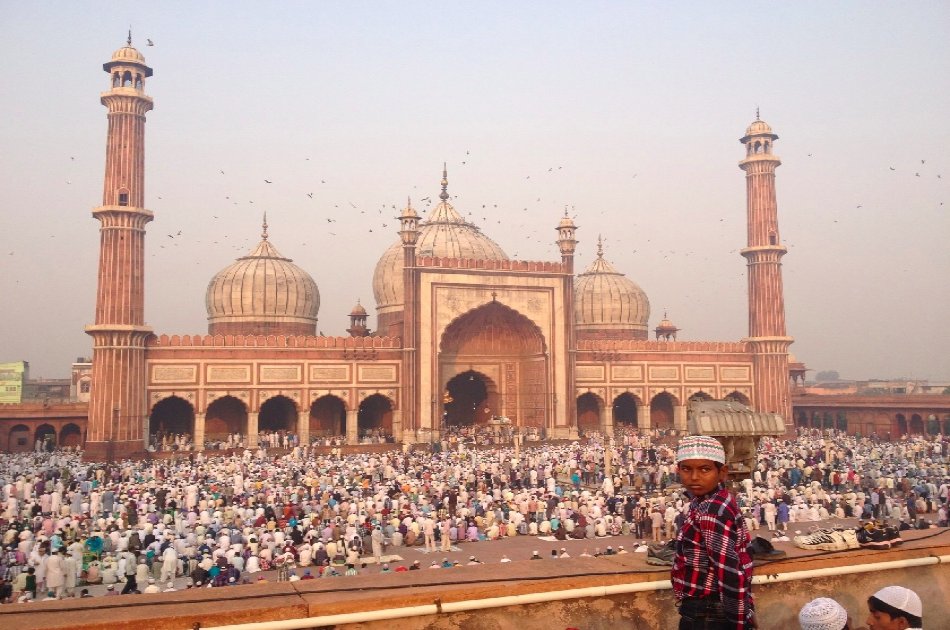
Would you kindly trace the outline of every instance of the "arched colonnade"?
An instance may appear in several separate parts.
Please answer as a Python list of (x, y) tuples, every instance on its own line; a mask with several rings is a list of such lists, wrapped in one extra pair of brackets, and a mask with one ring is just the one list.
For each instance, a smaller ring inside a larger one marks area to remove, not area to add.
[[(663, 391), (656, 394), (647, 402), (637, 395), (628, 391), (622, 392), (614, 397), (608, 405), (604, 398), (595, 391), (588, 391), (578, 395), (576, 400), (578, 429), (580, 432), (589, 431), (598, 431), (608, 433), (622, 427), (645, 429), (672, 429), (681, 431), (686, 430), (687, 417), (686, 413), (688, 402), (695, 400), (714, 400), (712, 396), (702, 391), (693, 394), (683, 403), (674, 393)], [(751, 403), (746, 396), (739, 392), (733, 392), (723, 398), (747, 405)]]
[(262, 401), (258, 410), (253, 411), (244, 400), (232, 395), (223, 395), (209, 402), (204, 412), (197, 411), (192, 403), (177, 395), (169, 395), (155, 402), (149, 412), (149, 434), (155, 442), (155, 437), (187, 435), (195, 446), (195, 450), (203, 450), (205, 443), (226, 441), (230, 435), (240, 435), (245, 446), (253, 448), (258, 446), (262, 435), (296, 435), (300, 444), (307, 444), (317, 439), (344, 436), (346, 443), (356, 443), (363, 435), (393, 435), (398, 428), (399, 412), (393, 399), (379, 392), (362, 397), (358, 405), (348, 405), (346, 398), (332, 394), (318, 395), (306, 406), (283, 394), (276, 394)]

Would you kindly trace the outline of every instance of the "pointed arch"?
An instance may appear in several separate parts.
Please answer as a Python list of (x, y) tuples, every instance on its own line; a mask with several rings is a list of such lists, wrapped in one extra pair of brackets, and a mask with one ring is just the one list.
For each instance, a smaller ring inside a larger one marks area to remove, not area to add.
[(34, 440), (41, 443), (43, 450), (51, 450), (57, 446), (57, 436), (55, 428), (51, 424), (44, 423), (37, 427), (34, 433)]
[(509, 355), (542, 354), (546, 351), (546, 343), (541, 329), (530, 319), (516, 310), (497, 301), (493, 301), (470, 310), (459, 316), (446, 327), (440, 339), (440, 352), (447, 354), (498, 354)]
[(15, 453), (20, 452), (28, 452), (33, 450), (34, 444), (31, 438), (31, 430), (26, 424), (17, 424), (10, 429), (8, 439), (8, 450)]
[(328, 394), (319, 397), (311, 403), (308, 421), (310, 430), (310, 435), (316, 437), (322, 436), (326, 437), (346, 434), (346, 405), (344, 400), (337, 396)]
[(442, 424), (446, 426), (468, 426), (487, 423), (493, 415), (499, 415), (499, 396), (498, 385), (487, 375), (477, 370), (469, 369), (456, 374), (446, 382), (442, 395)]
[(156, 402), (151, 409), (149, 417), (149, 435), (160, 439), (167, 435), (193, 435), (194, 430), (195, 412), (193, 405), (179, 396), (171, 395)]
[[(746, 406), (751, 406), (751, 402), (749, 398), (744, 394), (737, 391), (733, 391), (726, 395), (724, 398), (725, 401), (730, 401), (737, 402)], [(799, 426), (807, 426), (807, 420), (805, 424), (799, 424)]]
[(375, 393), (363, 399), (360, 403), (357, 415), (357, 426), (359, 434), (363, 435), (368, 432), (382, 432), (387, 435), (391, 435), (394, 403), (389, 397), (379, 393)]
[(586, 392), (577, 397), (576, 401), (577, 411), (577, 428), (581, 431), (599, 431), (603, 429), (602, 415), (603, 417), (604, 401), (598, 395), (592, 392)]
[(68, 423), (61, 428), (59, 442), (60, 446), (74, 448), (82, 446), (83, 440), (82, 432), (79, 426), (74, 423)]
[[(475, 371), (486, 385), (487, 414), (483, 409), (478, 417), (469, 409), (470, 419), (460, 418), (461, 422), (480, 421), (494, 415), (507, 416), (515, 426), (544, 428), (549, 422), (553, 398), (549, 400), (550, 370), (547, 343), (539, 326), (521, 312), (494, 300), (470, 310), (451, 321), (443, 332), (439, 341), (439, 380), (433, 383), (434, 388), (442, 385), (441, 397), (449, 380), (448, 375), (457, 374), (467, 369)], [(487, 374), (493, 374), (499, 381), (493, 388)]]
[(660, 392), (654, 396), (650, 403), (650, 411), (651, 424), (653, 428), (664, 429), (673, 428), (674, 422), (674, 407), (677, 403), (675, 396), (668, 392)]
[(637, 396), (629, 392), (623, 392), (614, 399), (612, 407), (613, 417), (615, 427), (623, 426), (628, 427), (637, 427), (639, 422), (638, 413), (638, 407), (641, 403)]
[(269, 398), (261, 404), (258, 420), (258, 432), (275, 432), (296, 433), (299, 416), (298, 406), (294, 400), (286, 396), (278, 394)]
[(206, 439), (212, 440), (225, 439), (231, 434), (248, 435), (248, 407), (242, 400), (230, 395), (226, 395), (216, 399), (210, 403), (206, 411), (205, 428)]

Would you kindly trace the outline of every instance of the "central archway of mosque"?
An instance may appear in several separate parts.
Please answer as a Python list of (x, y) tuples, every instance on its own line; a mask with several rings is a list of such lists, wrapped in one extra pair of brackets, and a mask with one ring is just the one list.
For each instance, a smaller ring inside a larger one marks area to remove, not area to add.
[(495, 417), (507, 418), (512, 425), (541, 428), (546, 426), (554, 403), (550, 391), (550, 365), (544, 337), (539, 327), (524, 315), (501, 303), (493, 300), (459, 317), (447, 326), (442, 336), (439, 354), (439, 383), (443, 385), (433, 401), (435, 425), (462, 426), (487, 423)]
[(493, 414), (493, 409), (497, 409), (497, 388), (484, 375), (472, 370), (457, 375), (448, 382), (443, 393), (443, 425), (448, 426), (469, 426), (479, 424), (486, 424)]

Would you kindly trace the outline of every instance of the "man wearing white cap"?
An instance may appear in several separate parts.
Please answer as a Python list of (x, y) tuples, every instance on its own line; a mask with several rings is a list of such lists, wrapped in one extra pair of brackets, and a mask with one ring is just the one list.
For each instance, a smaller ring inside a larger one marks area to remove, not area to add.
[(808, 602), (799, 612), (799, 621), (801, 630), (850, 630), (850, 622), (846, 611), (839, 603), (832, 599), (821, 597)]
[(881, 589), (868, 599), (869, 615), (865, 622), (869, 630), (916, 630), (922, 628), (922, 604), (918, 595), (912, 590), (899, 586), (888, 586)]
[(724, 448), (714, 437), (694, 435), (683, 438), (678, 445), (676, 455), (677, 469), (681, 483), (689, 492), (691, 499), (688, 512), (677, 537), (671, 579), (681, 618), (678, 630), (702, 629), (707, 630), (756, 628), (752, 593), (752, 560), (747, 550), (751, 539), (735, 498), (725, 487), (724, 482), (728, 477)]

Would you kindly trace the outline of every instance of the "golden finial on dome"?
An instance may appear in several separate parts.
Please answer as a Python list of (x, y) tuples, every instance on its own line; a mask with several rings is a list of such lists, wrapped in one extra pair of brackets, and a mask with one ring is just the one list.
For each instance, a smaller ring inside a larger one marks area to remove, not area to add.
[(598, 235), (597, 246), (597, 254), (598, 258), (603, 258), (603, 240), (601, 235)]
[(131, 27), (130, 25), (128, 32), (127, 41), (127, 45), (131, 47), (132, 44)]
[(761, 120), (760, 117), (760, 113), (758, 105), (756, 108), (756, 121)]
[(441, 183), (442, 190), (440, 194), (440, 198), (443, 202), (448, 200), (449, 196), (447, 192), (447, 187), (448, 183), (447, 178), (447, 172), (446, 161), (443, 164), (443, 173)]
[(268, 238), (268, 231), (267, 233), (268, 226), (266, 218), (266, 210), (263, 214), (262, 232), (261, 237), (265, 242)]

